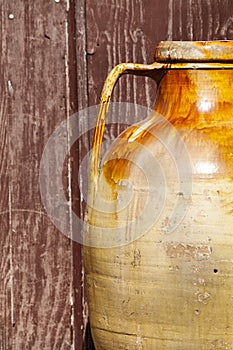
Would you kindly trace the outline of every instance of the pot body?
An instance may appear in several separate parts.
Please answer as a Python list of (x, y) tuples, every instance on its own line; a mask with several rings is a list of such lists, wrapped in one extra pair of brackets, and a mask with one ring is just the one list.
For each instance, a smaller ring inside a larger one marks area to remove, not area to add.
[(114, 143), (104, 158), (95, 194), (92, 199), (93, 205), (87, 209), (85, 235), (89, 237), (92, 247), (85, 246), (85, 267), (92, 334), (97, 350), (121, 349), (176, 350), (184, 349), (189, 350), (233, 349), (233, 126), (233, 69), (210, 69), (192, 70), (169, 69), (165, 72), (159, 84), (154, 112), (144, 121), (127, 129)]

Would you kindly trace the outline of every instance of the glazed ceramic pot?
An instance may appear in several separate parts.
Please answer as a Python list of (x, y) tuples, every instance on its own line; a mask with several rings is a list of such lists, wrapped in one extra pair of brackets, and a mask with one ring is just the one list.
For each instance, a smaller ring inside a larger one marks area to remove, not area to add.
[[(125, 63), (118, 66), (111, 72), (104, 86), (92, 151), (89, 196), (84, 234), (86, 283), (87, 287), (91, 328), (96, 350), (122, 349), (175, 350), (208, 350), (233, 349), (233, 63), (233, 42), (229, 41), (213, 42), (160, 42), (155, 51), (155, 63), (147, 65)], [(136, 72), (153, 77), (158, 84), (155, 106), (152, 113), (144, 120), (130, 127), (118, 137), (100, 163), (100, 156), (105, 122), (113, 86), (123, 72)]]

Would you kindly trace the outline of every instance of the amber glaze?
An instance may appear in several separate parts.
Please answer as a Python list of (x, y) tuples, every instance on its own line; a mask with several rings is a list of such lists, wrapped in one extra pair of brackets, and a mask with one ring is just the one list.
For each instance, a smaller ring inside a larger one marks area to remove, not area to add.
[[(121, 247), (107, 248), (95, 248), (85, 247), (85, 262), (91, 326), (96, 350), (122, 349), (175, 350), (233, 350), (233, 176), (233, 69), (209, 69), (207, 64), (204, 69), (164, 69), (164, 75), (159, 84), (154, 111), (168, 120), (178, 132), (188, 151), (192, 166), (192, 193), (188, 200), (188, 211), (179, 226), (170, 235), (166, 234), (166, 221), (173, 209), (178, 193), (176, 166), (153, 134), (154, 129), (161, 127), (156, 123), (157, 113), (144, 121), (127, 129), (115, 142), (107, 154), (99, 176), (95, 180), (95, 192), (90, 191), (97, 209), (88, 208), (86, 234), (89, 239), (93, 229), (88, 228), (88, 224), (100, 227), (112, 227), (125, 226), (125, 235), (134, 234), (127, 229), (127, 221), (137, 216), (142, 210), (147, 198), (146, 176), (141, 169), (134, 166), (139, 158), (144, 156), (140, 144), (150, 149), (155, 158), (162, 160), (167, 181), (167, 198), (162, 214), (152, 227), (141, 235), (138, 239)], [(129, 179), (134, 183), (134, 192), (132, 200), (128, 207), (117, 213), (118, 200), (127, 190), (120, 182)], [(117, 211), (102, 215), (98, 207), (98, 198), (97, 194), (113, 202)], [(163, 43), (158, 46), (156, 59), (163, 61), (172, 56), (167, 53), (164, 58), (162, 53), (169, 44)], [(174, 53), (174, 46), (180, 61), (179, 43), (169, 43), (170, 51)], [(222, 59), (227, 65), (232, 58), (231, 54), (222, 53)], [(209, 62), (210, 56), (215, 61), (213, 48), (206, 53)], [(188, 43), (187, 45), (206, 47), (212, 44)], [(92, 238), (96, 246), (103, 237), (100, 236)], [(227, 50), (233, 47), (232, 42), (226, 42)], [(193, 61), (198, 62), (197, 53)], [(219, 62), (221, 58), (217, 49)], [(168, 133), (168, 138), (173, 136)]]

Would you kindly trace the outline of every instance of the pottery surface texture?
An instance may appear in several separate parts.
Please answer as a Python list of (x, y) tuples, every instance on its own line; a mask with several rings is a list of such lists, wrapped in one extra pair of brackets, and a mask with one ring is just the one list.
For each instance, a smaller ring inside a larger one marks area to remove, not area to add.
[[(149, 76), (159, 81), (154, 111), (147, 119), (130, 127), (117, 138), (105, 156), (97, 175), (92, 171), (84, 237), (87, 243), (84, 249), (86, 280), (92, 334), (97, 350), (121, 349), (176, 350), (233, 350), (233, 344), (233, 64), (233, 41), (219, 42), (160, 42), (155, 51), (155, 69)], [(98, 130), (98, 124), (94, 144), (100, 145), (104, 125)], [(139, 218), (148, 203), (153, 203), (147, 207), (148, 219)], [(103, 198), (109, 207), (109, 212), (102, 208)], [(92, 160), (94, 164), (99, 155), (94, 150)], [(119, 237), (115, 237), (118, 228)]]

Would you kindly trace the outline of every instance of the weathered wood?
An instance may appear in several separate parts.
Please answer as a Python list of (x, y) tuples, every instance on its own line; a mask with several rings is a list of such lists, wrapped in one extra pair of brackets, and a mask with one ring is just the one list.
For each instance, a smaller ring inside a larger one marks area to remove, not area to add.
[[(6, 3), (2, 5), (3, 14), (2, 27), (3, 40), (1, 54), (1, 89), (2, 93), (1, 114), (1, 228), (1, 276), (0, 293), (1, 297), (0, 318), (1, 329), (0, 338), (1, 349), (71, 349), (74, 345), (75, 334), (74, 321), (74, 285), (80, 285), (80, 268), (74, 271), (73, 253), (75, 249), (73, 243), (56, 229), (47, 216), (41, 203), (39, 187), (39, 166), (43, 149), (54, 128), (72, 112), (71, 103), (75, 98), (76, 92), (67, 67), (72, 56), (69, 50), (72, 45), (68, 31), (72, 29), (68, 2), (43, 2), (36, 4), (30, 1), (18, 1), (14, 4)], [(79, 328), (81, 328), (82, 316), (76, 312), (79, 318)], [(80, 252), (76, 251), (76, 258), (80, 259)], [(82, 337), (78, 342), (81, 349)], [(56, 168), (56, 159), (52, 167)], [(80, 299), (78, 292), (76, 298)]]
[(168, 39), (175, 40), (215, 40), (226, 39), (231, 40), (233, 37), (233, 6), (231, 1), (227, 0), (220, 1), (220, 0), (213, 1), (209, 0), (169, 0), (168, 15), (168, 20), (169, 24), (168, 31)]
[[(157, 10), (155, 13), (155, 22), (153, 27), (153, 20), (150, 16), (150, 1), (140, 1), (142, 0), (130, 1), (126, 0), (109, 2), (104, 0), (97, 3), (87, 0), (87, 42), (88, 64), (89, 102), (92, 105), (98, 103), (100, 95), (102, 83), (108, 72), (117, 64), (121, 62), (126, 62), (149, 63), (153, 61), (153, 52), (155, 43), (166, 36), (166, 19), (164, 24), (156, 24), (156, 19), (158, 19)], [(151, 105), (153, 98), (150, 93), (148, 79), (143, 78), (126, 76), (120, 80), (116, 88), (113, 101), (125, 101), (144, 104), (145, 105)], [(166, 3), (155, 0), (152, 5), (155, 9), (160, 8), (161, 13), (166, 14)], [(143, 86), (143, 89), (138, 89), (139, 86)], [(153, 41), (152, 47), (149, 43)]]
[[(128, 0), (116, 1), (110, 1), (102, 0), (97, 3), (87, 0), (87, 38), (88, 72), (89, 100), (90, 105), (98, 103), (103, 82), (108, 72), (117, 64), (123, 62), (151, 63), (154, 59), (154, 47), (159, 40), (202, 40), (233, 39), (233, 9), (232, 2), (228, 0), (220, 1), (200, 0), (196, 1), (188, 0), (144, 1), (139, 0), (133, 1)], [(121, 79), (116, 88), (113, 101), (128, 101), (150, 106), (154, 102), (150, 87), (151, 82), (142, 78), (128, 76)], [(144, 90), (140, 89), (143, 84)]]
[[(85, 63), (85, 56), (81, 53), (79, 58), (77, 55), (77, 46), (80, 36), (80, 32), (84, 26), (83, 22), (79, 21), (78, 15), (82, 9), (82, 4), (75, 1), (76, 0), (71, 0), (69, 3), (68, 28), (67, 26), (68, 36), (68, 48), (69, 84), (70, 100), (67, 106), (70, 116), (77, 112), (80, 103), (79, 94), (80, 86), (80, 82), (78, 78), (78, 73), (79, 65), (81, 62)], [(73, 302), (72, 308), (73, 318), (73, 347), (78, 350), (81, 350), (83, 346), (83, 335), (85, 332), (85, 327), (83, 313), (84, 293), (83, 274), (83, 270), (82, 247), (78, 242), (72, 241), (72, 268), (73, 288), (72, 292)], [(69, 146), (70, 150), (68, 160), (68, 169), (67, 178), (69, 179), (70, 185), (71, 206), (70, 210), (74, 210), (80, 217), (81, 208), (79, 196), (78, 180), (78, 166), (80, 154), (79, 153), (79, 148)], [(74, 231), (70, 234), (74, 235)]]
[[(0, 153), (1, 157), (0, 174), (0, 238), (1, 244), (0, 259), (0, 349), (71, 349), (73, 345), (79, 350), (82, 345), (83, 316), (85, 321), (86, 302), (83, 292), (83, 272), (81, 247), (58, 232), (46, 215), (41, 203), (38, 179), (39, 164), (44, 145), (57, 125), (71, 114), (88, 106), (98, 104), (103, 82), (111, 68), (121, 62), (151, 63), (154, 59), (154, 47), (159, 40), (200, 40), (233, 39), (233, 6), (231, 0), (165, 0), (108, 0), (95, 1), (85, 0), (34, 2), (18, 0), (16, 3), (4, 2), (0, 4), (2, 16), (1, 31), (2, 35), (0, 65), (1, 84)], [(120, 79), (114, 93), (113, 101), (127, 101), (151, 107), (154, 101), (156, 84), (150, 78), (125, 76)], [(79, 190), (76, 180), (78, 163), (87, 152), (91, 143), (90, 135), (85, 135), (82, 139), (82, 144), (73, 147), (68, 158), (70, 172), (65, 171), (64, 183), (71, 185), (72, 208), (82, 217), (84, 205), (78, 200)], [(115, 137), (125, 126), (120, 125), (108, 127), (106, 138)], [(79, 120), (80, 131), (89, 121)], [(126, 116), (126, 124), (133, 121)]]

